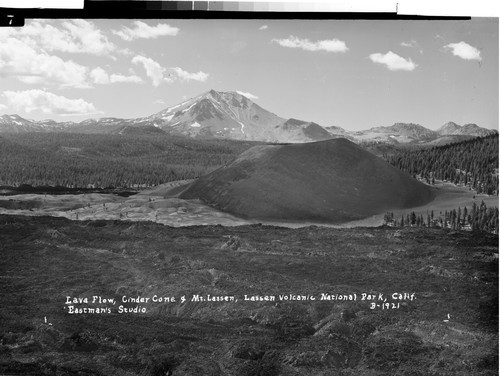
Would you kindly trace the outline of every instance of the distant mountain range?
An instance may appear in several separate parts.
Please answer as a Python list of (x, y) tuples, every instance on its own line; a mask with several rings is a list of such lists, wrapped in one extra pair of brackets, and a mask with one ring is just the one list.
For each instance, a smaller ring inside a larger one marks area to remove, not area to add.
[(336, 126), (323, 127), (316, 123), (295, 119), (285, 119), (261, 107), (248, 98), (236, 92), (219, 92), (211, 90), (201, 95), (147, 117), (131, 119), (123, 119), (111, 117), (85, 120), (81, 122), (56, 122), (52, 120), (37, 121), (25, 119), (17, 115), (4, 115), (0, 117), (0, 133), (11, 132), (17, 133), (30, 132), (54, 132), (121, 134), (137, 134), (166, 133), (201, 138), (225, 138), (239, 140), (249, 140), (286, 143), (296, 143), (318, 141), (336, 138), (346, 138), (355, 142), (415, 143), (442, 144), (474, 137), (489, 135), (498, 131), (479, 127), (475, 124), (468, 124), (461, 126), (452, 122), (447, 123), (436, 131), (430, 130), (418, 124), (406, 123), (397, 123), (391, 126), (378, 127), (352, 132)]

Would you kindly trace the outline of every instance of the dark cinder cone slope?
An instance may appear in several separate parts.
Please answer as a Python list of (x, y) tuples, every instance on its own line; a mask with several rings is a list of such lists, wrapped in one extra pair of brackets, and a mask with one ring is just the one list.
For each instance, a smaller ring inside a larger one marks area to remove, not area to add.
[(268, 220), (312, 221), (336, 223), (363, 218), (394, 208), (405, 208), (425, 204), (433, 199), (434, 195), (431, 189), (346, 139), (335, 139), (324, 141), (302, 144), (256, 146), (246, 151), (230, 164), (198, 179), (179, 196), (183, 199), (200, 199), (206, 203), (219, 209), (244, 218)]

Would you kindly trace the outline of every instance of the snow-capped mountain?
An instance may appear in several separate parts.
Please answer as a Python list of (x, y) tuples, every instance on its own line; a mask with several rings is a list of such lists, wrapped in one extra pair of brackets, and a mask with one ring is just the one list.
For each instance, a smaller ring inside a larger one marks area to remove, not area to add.
[(23, 118), (15, 113), (11, 115), (4, 115), (0, 116), (0, 133), (13, 133), (36, 132), (59, 131), (64, 131), (76, 123), (70, 122), (62, 122), (58, 123), (53, 120), (48, 120), (36, 121)]
[(53, 124), (48, 124), (45, 122), (37, 122), (30, 120), (24, 119), (18, 115), (14, 114), (12, 115), (4, 115), (0, 116), (0, 131), (5, 132), (19, 133), (28, 132), (37, 132), (42, 131), (46, 128), (50, 128)]
[(148, 121), (167, 132), (192, 136), (204, 136), (242, 140), (250, 140), (274, 142), (303, 142), (323, 140), (333, 137), (323, 128), (315, 123), (292, 119), (287, 120), (261, 107), (243, 95), (236, 92), (218, 92), (214, 90), (210, 91), (143, 119), (138, 120)]
[(17, 115), (2, 115), (0, 118), (0, 129), (4, 132), (22, 133), (23, 132), (39, 131), (40, 127), (35, 123), (29, 120), (27, 120)]
[(323, 127), (317, 123), (294, 119), (285, 119), (261, 107), (250, 99), (237, 92), (220, 92), (211, 90), (200, 95), (146, 117), (131, 119), (125, 119), (110, 117), (95, 119), (88, 119), (78, 123), (72, 122), (56, 122), (52, 120), (36, 121), (25, 119), (17, 115), (4, 115), (0, 117), (0, 132), (47, 132), (51, 131), (81, 133), (114, 134), (145, 134), (166, 133), (194, 137), (225, 138), (239, 140), (248, 140), (272, 142), (310, 142), (342, 137), (355, 142), (416, 143), (442, 144), (495, 133), (497, 131), (478, 127), (475, 123), (461, 126), (449, 121), (435, 132), (418, 124), (408, 123), (397, 123), (391, 126), (381, 126), (362, 131), (349, 132), (338, 126)]
[[(224, 138), (248, 140), (283, 141), (287, 138), (287, 134), (280, 134), (280, 127), (286, 120), (262, 108), (246, 97), (236, 92), (218, 92), (214, 90), (210, 91), (172, 107), (166, 109), (141, 120), (145, 120), (151, 122), (163, 130), (190, 136), (208, 136)], [(302, 137), (302, 142), (308, 137)]]
[(306, 142), (323, 140), (332, 138), (329, 132), (316, 123), (292, 119), (284, 119), (275, 114), (264, 109), (246, 97), (236, 92), (219, 92), (212, 90), (200, 95), (147, 117), (132, 119), (109, 118), (91, 119), (85, 120), (79, 123), (57, 123), (53, 121), (35, 122), (23, 119), (17, 115), (6, 115), (1, 119), (5, 119), (4, 123), (0, 123), (0, 132), (39, 132), (55, 130), (59, 131), (85, 133), (115, 133), (119, 134), (135, 132), (132, 128), (147, 129), (150, 134), (152, 126), (167, 133), (196, 137), (208, 137), (275, 142)]

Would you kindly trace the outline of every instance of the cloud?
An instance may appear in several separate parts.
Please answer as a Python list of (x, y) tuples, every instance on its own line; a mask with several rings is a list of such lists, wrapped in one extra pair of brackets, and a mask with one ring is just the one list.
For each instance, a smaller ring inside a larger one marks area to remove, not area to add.
[(413, 47), (417, 46), (417, 42), (414, 40), (412, 40), (408, 42), (403, 41), (400, 45), (404, 47)]
[(454, 55), (466, 60), (477, 60), (481, 62), (482, 58), (478, 49), (470, 45), (462, 41), (458, 43), (451, 43), (443, 47), (451, 51)]
[[(57, 23), (53, 21), (40, 20), (29, 22), (24, 28), (12, 28), (0, 30), (0, 69), (4, 75), (13, 76), (24, 83), (58, 85), (62, 87), (85, 88), (92, 87), (89, 83), (89, 68), (70, 60), (66, 60), (53, 54), (59, 52), (79, 54), (84, 53), (101, 56), (108, 56), (118, 50), (92, 22), (76, 19)], [(91, 71), (90, 79), (97, 83), (110, 82), (138, 82), (139, 77), (118, 75), (103, 77), (102, 72)]]
[(32, 84), (37, 83), (43, 83), (56, 84), (62, 86), (80, 88), (86, 88), (90, 87), (87, 81), (87, 68), (70, 60), (64, 60), (59, 57), (37, 50), (33, 47), (21, 40), (14, 38), (7, 38), (0, 41), (0, 70), (5, 75), (11, 75), (23, 82)]
[(377, 53), (370, 54), (369, 57), (373, 62), (385, 65), (389, 70), (394, 71), (398, 70), (413, 71), (417, 66), (417, 64), (413, 63), (411, 59), (406, 59), (390, 51), (385, 54)]
[(263, 26), (259, 27), (259, 30), (267, 30), (268, 29), (268, 25), (261, 25)]
[(141, 78), (136, 75), (124, 76), (126, 75), (116, 74), (111, 74), (110, 77), (110, 82), (113, 83), (142, 83), (143, 81)]
[(109, 75), (102, 68), (98, 67), (97, 67), (90, 72), (90, 76), (94, 83), (99, 84), (107, 84), (110, 82), (109, 79)]
[(64, 22), (63, 27), (70, 31), (72, 38), (77, 42), (73, 44), (71, 51), (66, 52), (85, 52), (90, 54), (101, 55), (109, 54), (115, 50), (115, 46), (107, 40), (107, 38), (97, 29), (93, 23), (79, 19), (75, 19), (75, 20)]
[(5, 105), (0, 103), (0, 110), (4, 110), (8, 108), (9, 107)]
[(157, 62), (150, 58), (138, 55), (132, 59), (132, 63), (142, 65), (146, 71), (146, 75), (152, 80), (153, 86), (157, 87), (164, 82), (170, 83), (177, 80), (188, 81), (194, 80), (195, 81), (206, 82), (210, 74), (201, 71), (193, 73), (186, 71), (179, 67), (163, 67)]
[(141, 64), (146, 71), (146, 75), (152, 80), (153, 86), (158, 87), (164, 80), (169, 81), (169, 79), (164, 79), (164, 73), (165, 69), (158, 63), (152, 59), (143, 56), (137, 55), (132, 59), (132, 63), (137, 64)]
[(22, 28), (12, 28), (8, 36), (13, 37), (19, 40), (33, 48), (45, 52), (52, 52), (57, 51), (71, 53), (84, 53), (103, 56), (108, 55), (116, 50), (116, 46), (108, 40), (104, 34), (91, 22), (79, 19), (65, 21), (55, 28), (49, 21), (32, 21)]
[(163, 100), (159, 99), (156, 100), (152, 103), (157, 104), (159, 104), (164, 105), (165, 103)]
[(122, 83), (141, 83), (144, 81), (136, 75), (127, 76), (119, 74), (113, 74), (109, 75), (103, 68), (98, 67), (93, 69), (90, 73), (91, 78), (95, 84), (99, 84)]
[(290, 48), (300, 48), (307, 51), (315, 51), (338, 52), (344, 52), (348, 51), (346, 43), (337, 39), (323, 40), (315, 42), (312, 42), (308, 39), (301, 39), (291, 35), (288, 39), (273, 39), (272, 42), (277, 42), (280, 46)]
[[(411, 48), (415, 48), (420, 46), (416, 40), (412, 40), (408, 42), (404, 41), (400, 43), (401, 46)], [(419, 48), (419, 53), (421, 54), (425, 53), (424, 52), (422, 48)]]
[(177, 76), (179, 78), (182, 80), (187, 80), (185, 81), (193, 80), (202, 82), (206, 82), (209, 76), (210, 75), (201, 71), (200, 71), (196, 73), (190, 73), (178, 67), (174, 67), (176, 68), (170, 68)]
[(93, 104), (89, 103), (82, 99), (71, 99), (38, 89), (31, 89), (33, 90), (19, 91), (6, 91), (2, 94), (7, 100), (9, 107), (29, 113), (36, 111), (40, 111), (46, 114), (73, 115), (82, 115), (96, 113), (96, 110)]
[(237, 93), (246, 97), (253, 100), (259, 99), (257, 98), (259, 97), (248, 92), (237, 91)]
[(112, 32), (120, 37), (126, 41), (131, 41), (142, 38), (143, 39), (153, 39), (162, 36), (175, 36), (179, 33), (179, 28), (173, 27), (167, 24), (159, 24), (155, 26), (150, 26), (144, 22), (138, 21), (133, 22), (134, 27), (132, 28), (124, 27), (120, 30), (113, 30)]

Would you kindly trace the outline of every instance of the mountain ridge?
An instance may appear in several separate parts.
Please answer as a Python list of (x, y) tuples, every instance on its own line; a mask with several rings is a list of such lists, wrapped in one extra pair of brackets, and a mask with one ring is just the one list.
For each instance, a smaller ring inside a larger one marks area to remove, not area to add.
[(164, 109), (149, 116), (129, 119), (110, 117), (84, 120), (80, 122), (57, 122), (51, 119), (39, 121), (25, 119), (16, 114), (0, 116), (0, 133), (11, 132), (16, 133), (35, 132), (110, 133), (121, 134), (126, 128), (128, 133), (132, 127), (158, 128), (166, 133), (201, 138), (225, 138), (239, 140), (298, 143), (320, 141), (335, 138), (345, 138), (358, 143), (369, 142), (404, 143), (427, 143), (438, 144), (466, 138), (481, 137), (498, 132), (491, 129), (482, 128), (474, 124), (459, 125), (450, 121), (434, 131), (416, 123), (396, 123), (390, 126), (379, 126), (360, 131), (349, 131), (337, 126), (322, 126), (314, 122), (301, 120), (294, 118), (285, 119), (263, 108), (245, 96), (235, 91), (221, 92), (212, 89), (178, 104)]

